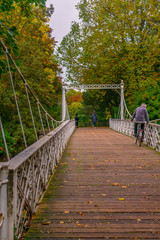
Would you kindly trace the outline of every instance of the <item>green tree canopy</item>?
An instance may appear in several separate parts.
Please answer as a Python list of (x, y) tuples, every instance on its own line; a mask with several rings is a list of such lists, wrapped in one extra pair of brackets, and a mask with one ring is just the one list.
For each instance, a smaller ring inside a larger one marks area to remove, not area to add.
[(138, 103), (134, 98), (139, 91), (144, 93), (150, 89), (159, 87), (160, 83), (160, 78), (159, 74), (160, 66), (159, 60), (160, 50), (159, 46), (160, 28), (160, 4), (159, 0), (132, 0), (128, 1), (120, 0), (81, 0), (77, 7), (79, 11), (80, 23), (73, 23), (70, 32), (62, 41), (58, 51), (62, 65), (66, 67), (69, 81), (80, 83), (120, 83), (121, 79), (123, 79), (125, 84), (125, 96), (132, 110)]

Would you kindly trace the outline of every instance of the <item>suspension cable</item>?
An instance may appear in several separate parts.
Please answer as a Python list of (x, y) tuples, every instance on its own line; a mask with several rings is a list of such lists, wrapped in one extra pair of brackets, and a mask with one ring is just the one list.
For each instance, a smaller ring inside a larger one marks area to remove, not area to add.
[(0, 125), (2, 133), (3, 140), (4, 142), (5, 149), (8, 161), (10, 160), (8, 149), (7, 145), (4, 131), (1, 119), (1, 116), (0, 119)]
[(39, 105), (39, 102), (37, 102), (37, 105), (39, 114), (42, 127), (43, 133), (45, 136), (45, 131), (43, 122), (41, 113)]
[(132, 117), (132, 116), (129, 112), (124, 98), (124, 104), (127, 112), (130, 117)]
[(14, 85), (12, 76), (10, 68), (9, 61), (7, 53), (7, 49), (5, 49), (5, 54), (7, 62), (7, 64), (8, 68), (11, 81), (13, 91), (16, 105), (17, 110), (20, 123), (21, 128), (24, 141), (25, 146), (27, 149), (27, 145), (24, 131), (22, 121), (20, 112), (18, 103), (16, 94)]
[(33, 125), (36, 138), (38, 141), (38, 138), (35, 124), (33, 114), (31, 105), (30, 101), (27, 87), (27, 83), (25, 83), (26, 96), (27, 96), (28, 103), (31, 115)]
[(49, 120), (48, 122), (48, 116), (47, 112), (45, 113), (46, 117), (47, 125), (50, 132)]
[[(24, 83), (24, 85), (25, 83), (27, 87), (30, 92), (34, 98), (37, 103), (39, 101), (38, 99), (28, 84), (26, 80), (19, 69), (11, 55), (9, 53), (7, 49), (7, 48), (3, 42), (1, 38), (0, 37), (0, 41), (2, 45), (4, 50), (11, 60), (19, 74)], [(60, 121), (58, 121), (51, 117), (49, 113), (47, 113), (48, 117), (54, 121), (55, 122), (60, 123), (64, 122), (65, 118), (65, 115), (64, 118)], [(40, 102), (39, 102), (39, 106), (41, 107), (44, 112), (46, 112), (45, 108), (44, 108)]]

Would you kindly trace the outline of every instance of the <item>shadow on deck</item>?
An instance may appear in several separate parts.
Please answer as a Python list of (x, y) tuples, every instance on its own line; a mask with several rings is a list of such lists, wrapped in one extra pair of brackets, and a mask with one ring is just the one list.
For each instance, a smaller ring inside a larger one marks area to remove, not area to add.
[(160, 239), (160, 192), (159, 188), (160, 184), (160, 154), (155, 151), (143, 146), (141, 148), (134, 144), (133, 138), (115, 132), (107, 128), (78, 128), (74, 133), (71, 138), (60, 162), (51, 180), (48, 188), (35, 216), (34, 217), (30, 228), (24, 240), (36, 240), (40, 239), (44, 240), (77, 239), (150, 239)]

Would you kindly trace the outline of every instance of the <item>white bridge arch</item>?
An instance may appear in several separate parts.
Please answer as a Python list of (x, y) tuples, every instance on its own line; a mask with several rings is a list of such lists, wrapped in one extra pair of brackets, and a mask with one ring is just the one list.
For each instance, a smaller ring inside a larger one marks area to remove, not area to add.
[(85, 84), (81, 85), (71, 84), (70, 85), (63, 83), (62, 88), (62, 119), (64, 119), (65, 113), (66, 111), (65, 106), (66, 108), (65, 95), (65, 91), (71, 89), (75, 88), (75, 89), (79, 90), (83, 90), (98, 89), (113, 89), (117, 90), (120, 89), (121, 101), (121, 120), (125, 119), (124, 118), (124, 83), (122, 79), (120, 84)]

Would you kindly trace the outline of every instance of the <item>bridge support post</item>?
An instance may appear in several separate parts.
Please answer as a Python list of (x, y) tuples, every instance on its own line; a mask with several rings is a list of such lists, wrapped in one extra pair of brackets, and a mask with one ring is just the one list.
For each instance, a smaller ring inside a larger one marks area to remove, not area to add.
[(3, 163), (0, 167), (0, 239), (3, 240), (8, 240), (8, 224), (7, 207), (7, 194), (8, 172), (8, 163)]
[(125, 119), (124, 118), (124, 84), (122, 79), (121, 84), (121, 120)]
[(65, 88), (63, 84), (62, 86), (62, 120), (64, 120), (65, 116)]

